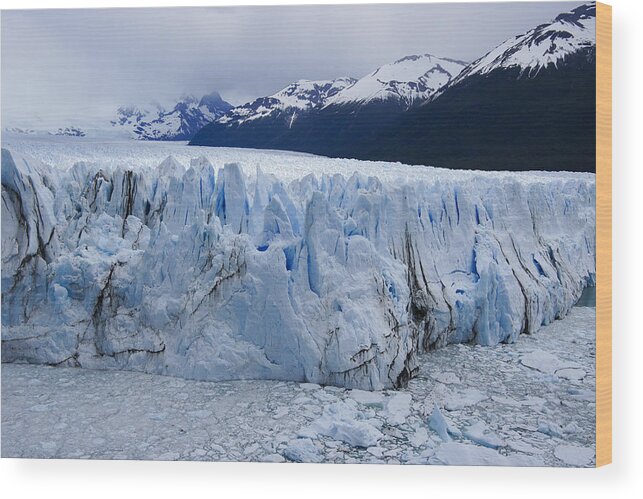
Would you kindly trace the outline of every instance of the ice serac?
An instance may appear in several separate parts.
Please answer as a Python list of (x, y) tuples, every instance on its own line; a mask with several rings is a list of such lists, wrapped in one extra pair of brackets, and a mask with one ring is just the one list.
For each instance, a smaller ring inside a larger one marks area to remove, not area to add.
[(591, 174), (495, 174), (432, 169), (421, 181), (392, 176), (310, 174), (287, 182), (253, 164), (228, 164), (216, 170), (205, 157), (184, 165), (171, 156), (154, 169), (79, 163), (67, 171), (57, 170), (25, 155), (2, 150), (2, 360), (112, 369), (127, 369), (206, 380), (261, 378), (303, 381), (367, 389), (403, 386), (417, 370), (417, 354), (455, 341), (490, 345), (511, 341), (565, 315), (595, 276), (595, 177)]

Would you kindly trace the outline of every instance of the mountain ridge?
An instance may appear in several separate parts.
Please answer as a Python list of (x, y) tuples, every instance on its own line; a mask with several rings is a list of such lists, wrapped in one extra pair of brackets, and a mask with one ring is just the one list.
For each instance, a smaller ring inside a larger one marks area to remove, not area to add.
[(120, 106), (117, 110), (117, 117), (109, 123), (114, 127), (121, 127), (128, 130), (133, 137), (142, 140), (189, 140), (204, 126), (227, 112), (232, 106), (221, 98), (218, 92), (214, 91), (200, 98), (190, 95), (183, 95), (169, 111), (158, 103), (143, 107), (135, 105)]
[[(212, 122), (197, 133), (191, 143), (197, 145), (285, 149), (337, 157), (391, 161), (467, 169), (508, 170), (542, 169), (552, 170), (593, 171), (595, 167), (595, 34), (592, 28), (595, 24), (595, 4), (582, 5), (505, 41), (448, 79), (418, 105), (400, 108), (391, 101), (382, 100), (376, 105), (334, 105), (342, 96), (355, 90), (360, 80), (331, 98), (326, 106), (303, 113), (286, 128), (282, 123), (260, 120), (247, 124)], [(388, 66), (422, 56), (410, 56)], [(377, 76), (379, 69), (367, 76)]]
[(423, 54), (406, 56), (397, 60), (392, 63), (381, 66), (371, 73), (358, 80), (352, 85), (332, 97), (326, 105), (328, 107), (337, 105), (366, 104), (380, 101), (385, 102), (390, 101), (399, 103), (400, 107), (408, 109), (421, 102), (427, 100), (461, 71), (466, 64), (455, 59), (441, 58), (427, 53)]

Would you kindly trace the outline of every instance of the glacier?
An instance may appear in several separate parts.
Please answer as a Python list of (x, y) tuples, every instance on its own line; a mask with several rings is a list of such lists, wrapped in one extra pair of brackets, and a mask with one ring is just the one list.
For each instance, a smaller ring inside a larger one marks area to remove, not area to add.
[(454, 343), (489, 345), (513, 341), (567, 315), (586, 286), (595, 285), (595, 178), (594, 174), (529, 172), (457, 172), (436, 168), (247, 151), (161, 145), (138, 163), (130, 145), (122, 161), (97, 155), (85, 160), (81, 152), (63, 162), (50, 150), (39, 157), (27, 148), (6, 146), (2, 153), (2, 361), (137, 371), (202, 380), (259, 379), (288, 380), (371, 390), (403, 387), (418, 371), (418, 354)]

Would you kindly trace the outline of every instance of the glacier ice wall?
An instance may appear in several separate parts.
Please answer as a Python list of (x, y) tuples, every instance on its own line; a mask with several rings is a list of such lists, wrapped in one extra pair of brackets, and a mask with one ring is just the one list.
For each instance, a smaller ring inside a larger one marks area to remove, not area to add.
[(237, 163), (215, 170), (206, 158), (194, 159), (187, 169), (170, 156), (156, 168), (103, 167), (82, 162), (63, 172), (29, 157), (2, 149), (2, 361), (134, 370), (207, 380), (263, 378), (305, 381), (366, 389), (403, 386), (417, 369), (417, 354), (455, 341), (488, 345), (514, 341), (520, 333), (531, 333), (568, 312), (586, 286), (595, 281), (595, 183), (593, 175), (494, 175), (468, 172), (455, 179), (435, 168), (434, 180), (386, 182), (365, 174), (311, 174), (287, 183), (260, 170), (245, 173)]

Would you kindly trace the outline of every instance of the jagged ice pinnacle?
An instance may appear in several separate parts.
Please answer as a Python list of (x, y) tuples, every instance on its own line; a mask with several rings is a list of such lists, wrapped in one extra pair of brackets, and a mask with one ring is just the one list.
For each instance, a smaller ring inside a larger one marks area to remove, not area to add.
[[(585, 287), (595, 281), (595, 178), (592, 174), (455, 172), (431, 168), (420, 178), (391, 175), (377, 163), (359, 162), (362, 173), (347, 175), (315, 172), (289, 180), (250, 164), (229, 163), (216, 170), (206, 158), (193, 159), (188, 168), (170, 156), (155, 168), (79, 162), (68, 170), (56, 169), (29, 156), (2, 149), (2, 362), (27, 362), (140, 371), (207, 380), (258, 378), (303, 381), (366, 389), (401, 387), (417, 370), (417, 354), (455, 341), (492, 345), (513, 340), (567, 314)], [(340, 160), (302, 156), (293, 160), (316, 165)]]

